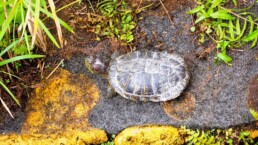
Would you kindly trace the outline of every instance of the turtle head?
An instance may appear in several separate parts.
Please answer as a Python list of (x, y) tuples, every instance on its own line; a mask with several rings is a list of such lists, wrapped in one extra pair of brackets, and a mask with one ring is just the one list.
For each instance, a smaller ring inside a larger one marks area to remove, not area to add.
[(107, 71), (107, 64), (98, 57), (97, 57), (90, 56), (86, 58), (85, 61), (86, 68), (92, 73), (100, 73), (100, 74), (108, 72)]

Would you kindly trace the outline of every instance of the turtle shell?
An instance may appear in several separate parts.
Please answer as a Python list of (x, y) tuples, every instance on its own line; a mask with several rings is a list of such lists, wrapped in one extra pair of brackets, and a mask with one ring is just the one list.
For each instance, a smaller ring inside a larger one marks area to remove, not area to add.
[(165, 52), (143, 51), (135, 51), (118, 57), (112, 60), (110, 64), (109, 73), (109, 80), (111, 85), (115, 90), (118, 93), (122, 96), (128, 99), (144, 101), (149, 101), (158, 102), (170, 100), (178, 97), (185, 88), (189, 81), (189, 75), (186, 67), (183, 58), (176, 54), (170, 54)]

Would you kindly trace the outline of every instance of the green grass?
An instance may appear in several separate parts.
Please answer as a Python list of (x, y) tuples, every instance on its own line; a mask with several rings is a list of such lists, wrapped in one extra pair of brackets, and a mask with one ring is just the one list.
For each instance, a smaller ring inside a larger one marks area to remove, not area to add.
[[(50, 6), (51, 12), (47, 8), (47, 2), (44, 0), (8, 0), (0, 3), (0, 24), (1, 28), (0, 33), (0, 70), (4, 70), (9, 72), (4, 72), (10, 74), (12, 71), (8, 65), (13, 64), (22, 60), (40, 58), (44, 57), (44, 55), (33, 54), (33, 50), (35, 46), (36, 46), (45, 52), (47, 51), (46, 44), (45, 33), (55, 46), (59, 48), (63, 46), (63, 42), (61, 26), (67, 29), (68, 31), (73, 32), (69, 25), (57, 17), (55, 8), (53, 0), (48, 0), (49, 8)], [(46, 26), (43, 21), (47, 18), (50, 18), (54, 20), (57, 30), (59, 42), (55, 39)], [(9, 88), (8, 88), (3, 80), (2, 76), (0, 76), (0, 85), (13, 99), (20, 107), (20, 104)], [(3, 100), (0, 93), (0, 99), (2, 104), (7, 111), (12, 117), (12, 114)], [(80, 2), (79, 0), (74, 2)], [(20, 65), (16, 65), (16, 68)], [(45, 18), (41, 16), (46, 16)], [(8, 75), (11, 77), (13, 75)], [(2, 73), (5, 71), (1, 71)]]
[[(88, 28), (93, 32), (99, 35), (100, 36), (105, 36), (109, 38), (116, 38), (125, 45), (131, 44), (134, 39), (133, 32), (134, 29), (136, 25), (136, 14), (141, 12), (142, 11), (148, 7), (139, 8), (135, 10), (129, 8), (125, 0), (103, 0), (98, 2), (95, 10), (92, 6), (92, 8), (94, 12), (89, 15), (87, 20), (89, 24), (88, 23)], [(97, 40), (100, 40), (100, 37), (98, 37)]]
[(188, 129), (184, 127), (182, 127), (182, 130), (186, 132), (186, 140), (185, 140), (187, 145), (202, 145), (207, 144), (207, 145), (226, 144), (230, 145), (241, 144), (246, 144), (244, 145), (252, 144), (254, 143), (253, 139), (250, 136), (250, 132), (246, 131), (240, 131), (230, 128), (226, 130), (215, 129), (203, 131), (197, 130)]
[(230, 65), (233, 59), (232, 57), (228, 55), (228, 50), (234, 48), (239, 48), (248, 43), (250, 43), (250, 48), (254, 48), (257, 44), (258, 38), (258, 16), (253, 13), (249, 11), (255, 3), (247, 8), (241, 9), (235, 9), (237, 8), (231, 9), (224, 7), (231, 2), (237, 7), (237, 1), (235, 0), (230, 1), (222, 0), (210, 0), (206, 1), (202, 0), (197, 0), (197, 6), (193, 9), (188, 12), (188, 14), (193, 14), (197, 16), (195, 22), (195, 27), (202, 28), (200, 31), (201, 35), (199, 36), (207, 36), (216, 43), (217, 53), (215, 59), (217, 63), (222, 61)]

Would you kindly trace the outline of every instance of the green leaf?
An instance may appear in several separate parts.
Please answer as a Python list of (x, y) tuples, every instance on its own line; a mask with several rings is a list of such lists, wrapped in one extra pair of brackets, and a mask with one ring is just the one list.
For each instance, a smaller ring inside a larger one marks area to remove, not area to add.
[(214, 8), (221, 4), (221, 2), (225, 1), (223, 0), (213, 0), (212, 3), (211, 8)]
[(40, 9), (40, 1), (38, 0), (36, 1), (35, 12), (33, 14), (34, 17), (33, 28), (32, 36), (31, 47), (33, 47), (36, 40), (39, 23), (39, 19)]
[(241, 39), (244, 34), (246, 30), (247, 25), (247, 21), (245, 20), (243, 25), (242, 30), (240, 34), (239, 36), (238, 34), (238, 36), (235, 40)]
[(232, 20), (229, 20), (229, 26), (228, 24), (230, 37), (232, 39), (234, 39), (234, 26)]
[(250, 47), (251, 48), (252, 48), (257, 45), (258, 37), (256, 37), (253, 41)]
[(211, 136), (206, 143), (207, 144), (211, 144), (214, 140), (214, 136)]
[[(60, 24), (69, 31), (73, 33), (74, 33), (73, 29), (65, 22), (63, 20), (59, 19)], [(46, 10), (42, 8), (40, 8), (40, 11), (47, 15), (49, 17), (53, 19), (54, 19), (54, 18), (53, 14)], [(35, 8), (35, 4), (31, 3), (31, 6)]]
[(237, 6), (237, 1), (236, 0), (232, 0), (234, 4), (234, 6)]
[(6, 32), (9, 27), (9, 26), (15, 15), (17, 11), (20, 4), (19, 2), (21, 1), (16, 1), (16, 3), (14, 3), (14, 5), (9, 14), (8, 15), (7, 19), (5, 20), (2, 26), (2, 30), (0, 32), (0, 39), (1, 41)]
[(237, 18), (236, 23), (236, 34), (239, 35), (241, 34), (240, 22), (239, 18)]
[(254, 27), (254, 22), (252, 17), (250, 16), (247, 17), (247, 18), (250, 22), (250, 26), (249, 33), (250, 35), (253, 31)]
[(0, 84), (8, 93), (19, 106), (21, 106), (19, 102), (13, 94), (5, 84), (0, 80)]
[(23, 18), (22, 13), (25, 13), (25, 11), (23, 7), (24, 6), (19, 6), (19, 7), (16, 14), (15, 19), (15, 23), (20, 24), (22, 23), (22, 19), (24, 19), (24, 16)]
[(231, 57), (224, 53), (218, 53), (217, 56), (220, 60), (222, 60), (226, 63), (230, 63), (233, 59)]
[(254, 31), (248, 35), (243, 38), (244, 43), (245, 42), (248, 42), (253, 40), (257, 38), (258, 36), (258, 29)]
[(195, 24), (196, 24), (209, 17), (207, 16), (204, 15), (200, 16), (197, 20), (196, 18)]
[(6, 60), (4, 60), (0, 62), (0, 66), (2, 66), (9, 63), (20, 60), (27, 59), (40, 58), (45, 56), (43, 55), (39, 55), (27, 54), (29, 55), (16, 56)]
[(258, 112), (254, 111), (256, 110), (251, 109), (249, 110), (251, 114), (254, 118), (256, 120), (258, 120)]
[(132, 19), (132, 15), (127, 15), (125, 21), (125, 23), (129, 23), (133, 18)]
[(17, 41), (14, 41), (0, 53), (0, 57), (4, 54), (9, 50), (15, 46), (17, 43), (18, 45), (19, 40), (15, 40)]
[(132, 42), (134, 39), (133, 35), (129, 35), (128, 37), (127, 35), (127, 42)]
[(193, 14), (198, 12), (203, 9), (204, 9), (204, 5), (199, 5), (201, 6), (198, 6), (191, 10), (186, 13), (188, 14)]
[(210, 13), (210, 17), (217, 19), (232, 20), (236, 19), (229, 14), (228, 13), (227, 11), (223, 10), (219, 10), (215, 12), (211, 14)]
[(56, 47), (60, 48), (59, 44), (57, 42), (53, 36), (46, 27), (40, 19), (39, 22), (38, 20), (39, 24), (41, 27), (43, 29), (50, 39), (56, 46)]

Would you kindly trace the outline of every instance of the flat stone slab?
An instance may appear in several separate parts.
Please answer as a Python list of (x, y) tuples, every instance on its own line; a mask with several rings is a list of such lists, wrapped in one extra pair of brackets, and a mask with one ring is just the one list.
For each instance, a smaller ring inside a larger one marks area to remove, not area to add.
[[(254, 120), (250, 113), (246, 103), (246, 94), (248, 85), (250, 81), (258, 73), (258, 62), (256, 59), (258, 52), (258, 46), (250, 50), (247, 46), (240, 49), (244, 51), (228, 51), (234, 60), (232, 66), (224, 64), (216, 65), (214, 62), (215, 50), (203, 59), (197, 56), (207, 48), (200, 46), (195, 42), (197, 35), (191, 33), (189, 29), (192, 25), (192, 17), (185, 13), (190, 9), (185, 5), (178, 5), (178, 7), (170, 12), (173, 19), (173, 24), (172, 26), (167, 16), (161, 16), (151, 15), (144, 17), (142, 21), (138, 22), (139, 26), (139, 34), (144, 35), (137, 42), (137, 49), (159, 50), (174, 51), (183, 55), (191, 74), (190, 83), (184, 92), (192, 95), (191, 99), (178, 99), (177, 101), (182, 103), (184, 107), (191, 107), (181, 112), (177, 111), (181, 109), (171, 106), (170, 110), (175, 111), (165, 111), (163, 103), (139, 102), (135, 102), (124, 99), (118, 95), (112, 98), (106, 98), (105, 94), (106, 90), (107, 80), (100, 78), (98, 74), (91, 75), (97, 81), (103, 92), (102, 97), (100, 101), (92, 112), (90, 117), (90, 121), (93, 126), (106, 130), (109, 133), (117, 133), (128, 126), (152, 123), (157, 124), (169, 124), (177, 126), (185, 125), (189, 127), (208, 128), (226, 128), (233, 125), (248, 123)], [(76, 73), (83, 73), (90, 74), (86, 69), (84, 65), (84, 56), (72, 58), (72, 59), (66, 62), (66, 69)], [(190, 106), (186, 105), (188, 101), (192, 104)]]

